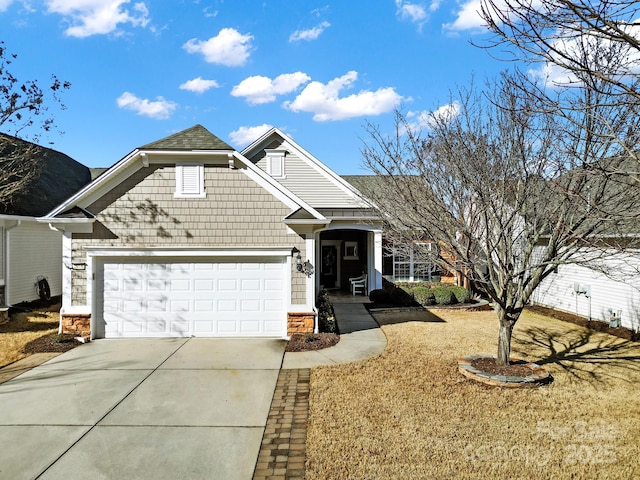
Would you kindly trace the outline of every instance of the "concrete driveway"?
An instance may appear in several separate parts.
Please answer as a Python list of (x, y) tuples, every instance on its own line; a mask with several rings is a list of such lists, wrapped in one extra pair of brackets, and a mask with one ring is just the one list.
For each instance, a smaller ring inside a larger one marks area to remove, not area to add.
[(284, 341), (269, 339), (155, 339), (99, 340), (72, 350), (0, 386), (0, 478), (23, 479), (124, 479), (128, 478), (175, 479), (250, 479), (253, 472), (284, 352)]

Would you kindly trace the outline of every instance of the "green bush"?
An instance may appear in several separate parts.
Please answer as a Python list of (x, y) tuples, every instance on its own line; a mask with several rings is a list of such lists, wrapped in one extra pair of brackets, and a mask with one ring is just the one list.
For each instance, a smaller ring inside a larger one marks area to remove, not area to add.
[(337, 325), (332, 306), (329, 300), (329, 295), (327, 290), (323, 289), (318, 295), (316, 302), (316, 307), (318, 311), (318, 328), (320, 333), (338, 333)]
[(390, 291), (386, 289), (374, 289), (369, 294), (369, 298), (371, 302), (376, 303), (382, 304), (387, 303), (391, 303), (391, 298)]
[(428, 306), (436, 304), (435, 296), (433, 292), (430, 288), (424, 287), (415, 287), (413, 290), (413, 294), (415, 301), (424, 306)]
[(402, 288), (395, 288), (390, 292), (391, 302), (395, 305), (403, 307), (415, 306), (415, 301), (409, 289), (406, 290)]
[(455, 297), (457, 301), (457, 303), (468, 303), (470, 300), (470, 293), (466, 288), (458, 286), (452, 286), (451, 290)]
[(457, 300), (452, 290), (452, 287), (438, 287), (432, 290), (435, 298), (435, 302), (439, 305), (448, 305), (455, 304)]

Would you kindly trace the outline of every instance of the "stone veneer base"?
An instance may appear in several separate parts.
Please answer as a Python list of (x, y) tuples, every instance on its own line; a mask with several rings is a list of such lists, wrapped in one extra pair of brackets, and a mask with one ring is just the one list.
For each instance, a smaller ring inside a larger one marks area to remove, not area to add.
[(287, 334), (290, 338), (295, 333), (314, 333), (316, 313), (314, 312), (288, 312), (287, 330)]
[(61, 316), (61, 329), (63, 334), (72, 334), (81, 337), (89, 338), (91, 335), (91, 314), (67, 314), (63, 313)]

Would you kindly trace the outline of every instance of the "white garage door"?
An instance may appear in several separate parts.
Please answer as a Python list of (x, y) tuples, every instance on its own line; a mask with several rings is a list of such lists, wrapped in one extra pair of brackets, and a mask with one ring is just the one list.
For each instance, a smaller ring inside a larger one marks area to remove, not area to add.
[(285, 281), (286, 264), (283, 259), (239, 261), (230, 261), (186, 263), (172, 262), (154, 263), (116, 262), (102, 264), (103, 292), (101, 296), (103, 332), (98, 328), (97, 336), (114, 337), (210, 336), (282, 336), (286, 323)]

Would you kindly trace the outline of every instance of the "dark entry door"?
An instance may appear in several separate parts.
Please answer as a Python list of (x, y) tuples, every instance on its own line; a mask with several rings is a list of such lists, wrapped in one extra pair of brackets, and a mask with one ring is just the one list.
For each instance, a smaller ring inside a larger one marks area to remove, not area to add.
[(322, 278), (321, 278), (324, 288), (335, 288), (337, 279), (337, 269), (338, 253), (336, 247), (332, 245), (326, 245), (321, 248), (322, 262), (322, 268), (321, 272)]

